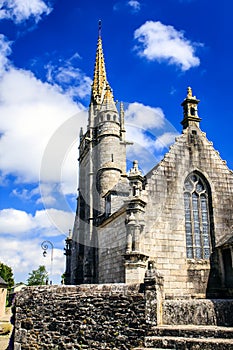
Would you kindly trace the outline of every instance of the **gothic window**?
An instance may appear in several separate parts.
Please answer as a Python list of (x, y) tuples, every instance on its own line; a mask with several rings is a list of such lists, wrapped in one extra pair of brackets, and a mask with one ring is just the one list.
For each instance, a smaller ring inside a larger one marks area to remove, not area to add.
[(107, 120), (110, 121), (111, 117), (111, 115), (109, 114), (107, 114)]
[(208, 259), (210, 254), (210, 194), (206, 183), (202, 177), (197, 174), (192, 173), (186, 178), (184, 188), (185, 221), (186, 241), (186, 246), (187, 258), (192, 259)]

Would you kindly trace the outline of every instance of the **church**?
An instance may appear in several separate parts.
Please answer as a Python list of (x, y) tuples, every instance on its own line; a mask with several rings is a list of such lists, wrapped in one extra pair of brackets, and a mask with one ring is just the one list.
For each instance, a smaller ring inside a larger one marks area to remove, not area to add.
[(99, 30), (87, 130), (80, 130), (79, 160), (79, 183), (77, 208), (72, 237), (67, 238), (65, 250), (66, 261), (65, 284), (72, 284), (143, 283), (147, 271), (153, 268), (163, 280), (165, 299), (214, 298), (233, 298), (233, 173), (227, 166), (201, 129), (198, 108), (199, 101), (189, 86), (181, 104), (183, 110), (182, 131), (161, 161), (146, 174), (142, 174), (137, 159), (133, 163), (132, 167), (127, 173), (126, 162), (126, 150), (127, 146), (123, 103), (118, 109), (107, 79), (102, 44), (101, 30)]

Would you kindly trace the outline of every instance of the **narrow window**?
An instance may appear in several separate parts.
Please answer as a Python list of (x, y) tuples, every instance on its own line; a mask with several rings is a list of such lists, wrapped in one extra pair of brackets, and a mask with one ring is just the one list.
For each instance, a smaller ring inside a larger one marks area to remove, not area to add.
[(197, 174), (191, 174), (185, 179), (184, 192), (185, 222), (186, 240), (186, 244), (187, 258), (192, 259), (208, 259), (210, 255), (210, 193), (208, 193), (208, 188), (206, 183), (202, 177)]
[(196, 112), (194, 107), (191, 107), (191, 115), (194, 116), (195, 116)]
[(111, 215), (111, 195), (109, 194), (105, 199), (105, 211), (106, 217), (107, 217)]

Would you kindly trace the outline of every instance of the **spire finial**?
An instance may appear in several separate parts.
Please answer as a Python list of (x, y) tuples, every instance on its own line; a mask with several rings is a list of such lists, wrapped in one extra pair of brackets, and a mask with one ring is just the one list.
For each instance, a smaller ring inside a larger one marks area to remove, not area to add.
[(101, 37), (101, 34), (102, 24), (101, 20), (99, 20), (98, 25), (98, 36)]
[(192, 88), (189, 86), (187, 89), (187, 97), (190, 97), (188, 98), (192, 97)]

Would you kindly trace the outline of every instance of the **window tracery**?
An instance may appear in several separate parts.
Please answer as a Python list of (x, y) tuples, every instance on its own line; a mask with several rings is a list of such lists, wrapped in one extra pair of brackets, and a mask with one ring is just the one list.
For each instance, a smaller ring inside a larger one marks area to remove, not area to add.
[(186, 245), (187, 258), (192, 259), (208, 259), (210, 254), (210, 228), (209, 199), (209, 195), (207, 185), (201, 176), (197, 174), (192, 173), (186, 178), (184, 186), (184, 195), (185, 217)]

